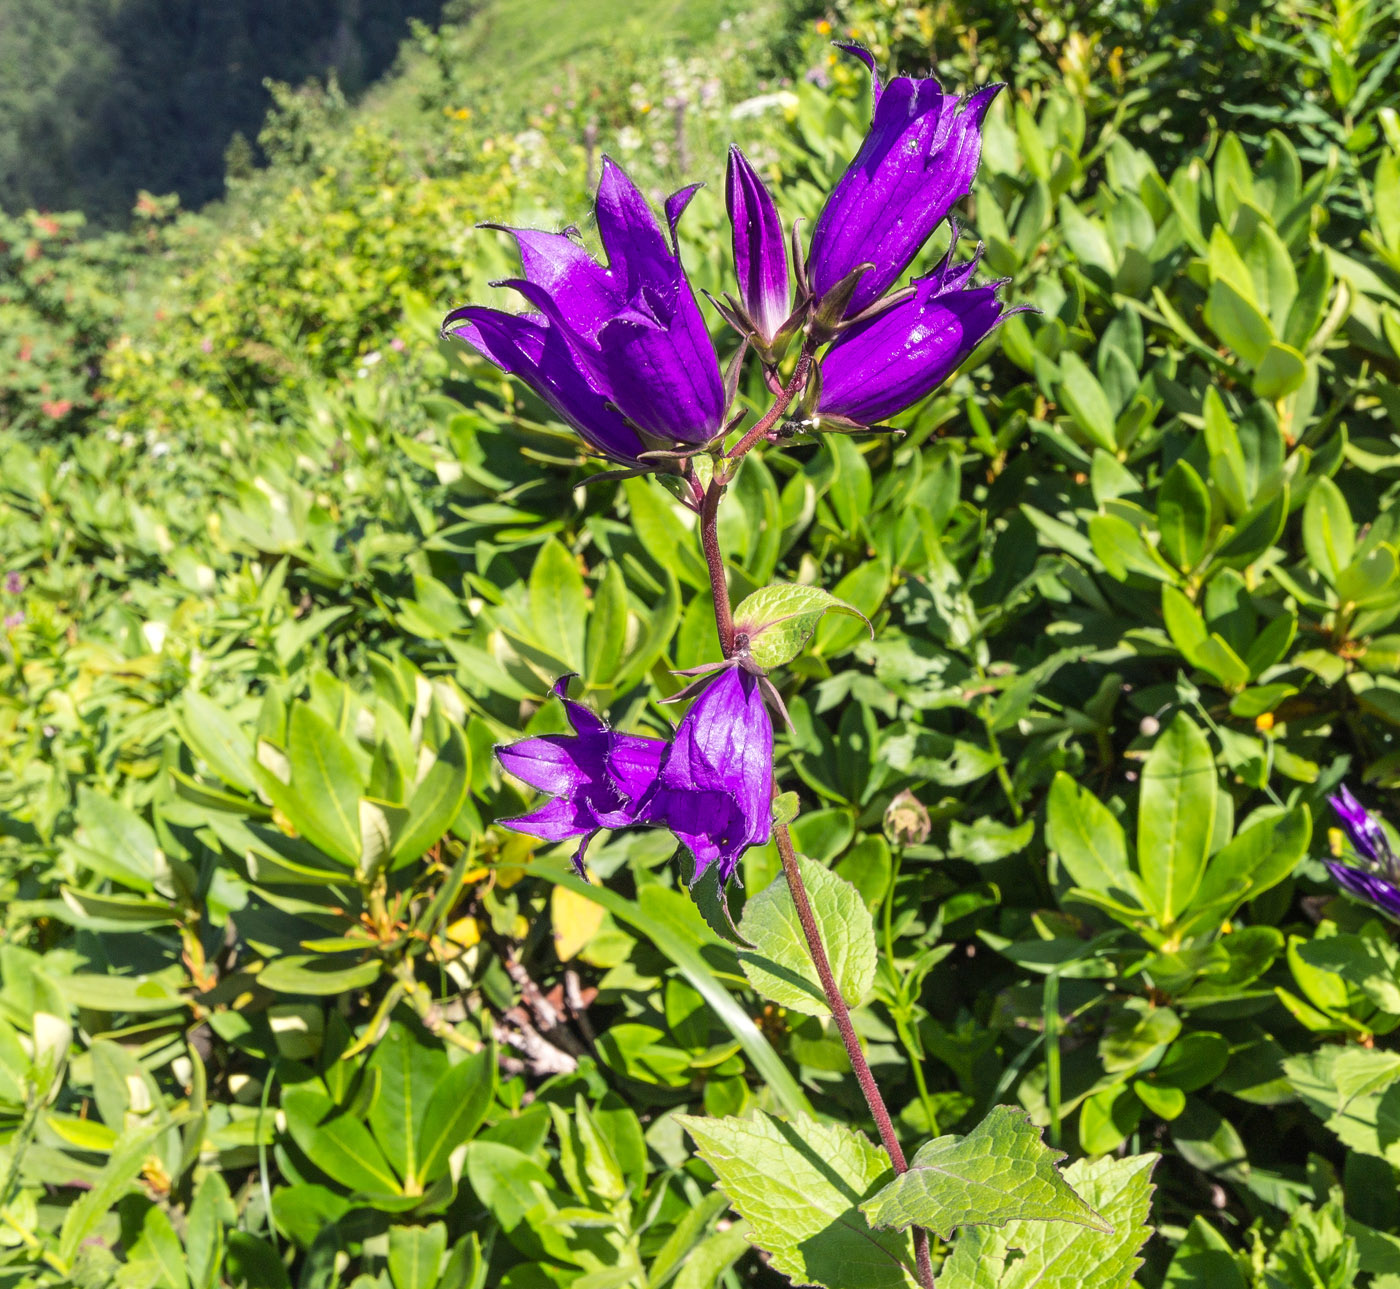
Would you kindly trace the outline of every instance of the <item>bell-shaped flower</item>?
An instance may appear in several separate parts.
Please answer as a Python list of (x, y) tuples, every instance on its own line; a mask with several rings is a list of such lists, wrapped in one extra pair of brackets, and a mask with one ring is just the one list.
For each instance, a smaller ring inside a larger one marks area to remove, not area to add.
[(496, 748), (497, 758), (508, 773), (541, 791), (551, 794), (551, 800), (529, 814), (501, 821), (505, 827), (553, 842), (582, 837), (573, 863), (580, 876), (584, 875), (583, 857), (588, 844), (597, 830), (625, 828), (639, 822), (637, 816), (640, 799), (653, 788), (666, 746), (665, 740), (616, 733), (590, 709), (565, 697), (570, 676), (558, 680), (553, 691), (563, 702), (574, 733), (539, 736)]
[(443, 335), (455, 335), (505, 371), (521, 378), (593, 447), (623, 464), (636, 465), (642, 452), (702, 445), (717, 436), (723, 428), (725, 397), (717, 356), (680, 260), (676, 242), (676, 224), (695, 189), (682, 190), (666, 202), (669, 240), (644, 198), (619, 167), (605, 157), (595, 214), (608, 265), (599, 264), (570, 234), (507, 228), (518, 241), (524, 277), (503, 283), (523, 295), (535, 311), (522, 317), (479, 306), (459, 308), (445, 318)]
[(785, 238), (775, 202), (765, 184), (738, 147), (731, 147), (726, 175), (726, 201), (733, 232), (733, 252), (744, 322), (763, 346), (770, 346), (790, 315), (791, 296)]
[(1326, 862), (1329, 872), (1338, 885), (1356, 897), (1370, 904), (1396, 922), (1400, 922), (1400, 862), (1380, 821), (1362, 806), (1348, 788), (1343, 787), (1328, 799), (1340, 819), (1346, 834), (1361, 861), (1360, 865), (1337, 861)]
[(639, 822), (666, 827), (690, 850), (695, 862), (693, 878), (698, 879), (713, 863), (722, 882), (729, 881), (746, 847), (768, 841), (771, 831), (773, 767), (773, 728), (757, 676), (738, 665), (730, 665), (708, 684), (679, 724), (663, 756), (657, 778), (640, 803)]
[(915, 280), (907, 298), (843, 332), (822, 359), (818, 415), (857, 426), (874, 424), (919, 401), (951, 375), (1003, 318), (1004, 304), (996, 298), (1002, 283), (970, 286), (978, 258), (953, 266), (952, 249), (934, 274)]
[(964, 100), (944, 93), (936, 79), (897, 77), (882, 87), (871, 53), (859, 46), (848, 44), (840, 47), (865, 63), (873, 79), (874, 110), (870, 129), (857, 155), (831, 193), (813, 231), (807, 267), (812, 293), (819, 299), (865, 262), (873, 265), (860, 280), (845, 310), (851, 318), (865, 310), (892, 287), (954, 205), (969, 193), (980, 160), (982, 124), (988, 107), (1003, 86), (989, 85)]

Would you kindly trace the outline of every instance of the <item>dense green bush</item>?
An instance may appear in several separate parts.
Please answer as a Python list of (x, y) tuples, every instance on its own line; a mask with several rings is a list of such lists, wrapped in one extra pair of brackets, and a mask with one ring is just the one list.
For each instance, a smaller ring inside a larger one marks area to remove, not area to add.
[[(603, 85), (608, 106), (563, 108), (577, 59), (560, 54), (560, 112), (459, 118), (458, 53), (489, 47), (490, 25), (430, 40), (374, 118), (341, 123), (334, 102), (278, 118), (287, 160), (191, 234), (160, 234), (158, 267), (194, 268), (151, 309), (118, 311), (113, 294), (54, 313), (44, 291), (97, 291), (100, 244), (75, 243), (23, 302), (69, 343), (105, 350), (100, 403), (72, 361), (41, 359), (74, 420), (48, 425), (27, 385), (0, 443), (0, 648), (0, 980), (0, 1266), (14, 1284), (616, 1286), (781, 1284), (683, 1137), (679, 1115), (816, 1114), (838, 1141), (867, 1115), (830, 1022), (757, 995), (732, 944), (698, 914), (657, 834), (619, 835), (590, 852), (598, 886), (571, 877), (564, 854), (496, 827), (523, 802), (490, 755), (499, 740), (562, 727), (547, 687), (565, 671), (620, 729), (661, 732), (679, 670), (717, 657), (692, 518), (655, 479), (581, 484), (594, 469), (539, 403), (431, 338), (440, 313), (510, 267), (483, 217), (556, 225), (581, 216), (589, 156), (637, 135), (649, 186), (675, 178), (674, 124), (654, 109), (675, 69), (640, 56)], [(1400, 962), (1391, 928), (1331, 884), (1327, 795), (1345, 778), (1372, 805), (1400, 780), (1400, 533), (1391, 500), (1400, 466), (1400, 176), (1393, 5), (1218, 10), (1168, 5), (964, 9), (861, 1), (768, 33), (748, 69), (735, 56), (753, 29), (691, 37), (684, 57), (723, 61), (719, 101), (693, 112), (692, 173), (712, 181), (681, 228), (687, 265), (701, 283), (726, 287), (719, 141), (734, 137), (780, 183), (784, 211), (811, 217), (864, 131), (868, 102), (822, 42), (849, 30), (906, 68), (933, 62), (952, 86), (1004, 77), (968, 221), (1009, 298), (1036, 304), (890, 437), (810, 439), (746, 460), (721, 533), (738, 595), (780, 578), (823, 583), (880, 625), (833, 617), (781, 678), (798, 849), (852, 884), (875, 926), (880, 958), (856, 1023), (907, 1141), (966, 1131), (999, 1102), (1015, 1102), (1077, 1161), (1067, 1174), (1119, 1230), (1057, 1225), (1053, 1248), (1077, 1283), (1189, 1289), (1393, 1285), (1400, 1274), (1395, 1118)], [(1021, 1284), (1010, 1250), (1040, 1238), (1017, 1228), (969, 1228), (942, 1251), (946, 1288)], [(751, 902), (778, 872), (771, 847), (750, 850), (741, 873)]]

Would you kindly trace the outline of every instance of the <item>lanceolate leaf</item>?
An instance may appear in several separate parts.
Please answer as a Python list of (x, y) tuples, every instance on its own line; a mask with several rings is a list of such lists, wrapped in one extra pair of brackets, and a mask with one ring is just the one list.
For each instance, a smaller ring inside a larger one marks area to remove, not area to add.
[(861, 1207), (873, 1226), (904, 1229), (917, 1223), (947, 1239), (955, 1228), (966, 1225), (1002, 1225), (1013, 1220), (1071, 1222), (1106, 1232), (1112, 1227), (1072, 1189), (1055, 1166), (1063, 1154), (1044, 1145), (1040, 1132), (1020, 1110), (998, 1105), (967, 1137), (943, 1136), (922, 1146), (908, 1169)]
[(1127, 1289), (1142, 1260), (1137, 1254), (1151, 1232), (1146, 1223), (1153, 1188), (1150, 1177), (1158, 1156), (1149, 1154), (1117, 1159), (1079, 1160), (1065, 1170), (1064, 1179), (1103, 1216), (1111, 1231), (1064, 1222), (1016, 1221), (999, 1230), (972, 1226), (957, 1236), (952, 1257), (945, 1263), (938, 1280), (938, 1289)]
[(822, 1125), (804, 1115), (786, 1123), (758, 1112), (749, 1119), (678, 1116), (678, 1121), (693, 1138), (701, 1155), (715, 1172), (720, 1186), (748, 1226), (748, 1239), (772, 1255), (772, 1266), (800, 1285), (859, 1286), (863, 1289), (901, 1289), (914, 1284), (909, 1236), (872, 1230), (859, 1208), (860, 1202), (889, 1171), (888, 1157), (862, 1134), (838, 1125)]

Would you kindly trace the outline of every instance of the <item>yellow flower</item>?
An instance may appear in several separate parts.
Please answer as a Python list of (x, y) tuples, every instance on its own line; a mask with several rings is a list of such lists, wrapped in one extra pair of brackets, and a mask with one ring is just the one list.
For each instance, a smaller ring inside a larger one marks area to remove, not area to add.
[(1268, 733), (1273, 729), (1275, 722), (1275, 718), (1271, 712), (1265, 712), (1257, 716), (1255, 722), (1256, 730), (1261, 733)]
[(819, 34), (824, 36), (829, 35), (832, 29), (832, 25), (829, 20), (821, 19), (816, 25), (816, 29)]

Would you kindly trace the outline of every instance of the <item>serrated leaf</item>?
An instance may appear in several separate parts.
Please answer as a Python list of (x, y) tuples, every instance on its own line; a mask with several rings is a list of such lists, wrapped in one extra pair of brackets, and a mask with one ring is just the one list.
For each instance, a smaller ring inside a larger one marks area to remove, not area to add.
[(859, 1132), (839, 1125), (823, 1125), (805, 1116), (781, 1122), (757, 1111), (750, 1119), (677, 1116), (677, 1121), (694, 1139), (698, 1152), (714, 1171), (733, 1208), (749, 1223), (748, 1239), (772, 1255), (772, 1266), (800, 1285), (858, 1285), (865, 1289), (903, 1289), (914, 1284), (909, 1236), (893, 1232), (872, 1230), (860, 1211), (860, 1203), (891, 1170), (887, 1156)]
[(938, 1278), (938, 1289), (1091, 1289), (1128, 1289), (1142, 1260), (1136, 1255), (1150, 1234), (1147, 1220), (1153, 1188), (1149, 1177), (1159, 1156), (1152, 1154), (1115, 1159), (1079, 1160), (1065, 1170), (1064, 1178), (1112, 1227), (1106, 1231), (1064, 1222), (1016, 1221), (1000, 1230), (974, 1226), (961, 1233)]
[[(780, 876), (763, 891), (748, 901), (738, 930), (755, 948), (739, 954), (742, 968), (755, 990), (777, 1004), (808, 1015), (825, 1016), (831, 1013), (808, 949), (806, 940), (786, 878)], [(856, 888), (812, 860), (799, 855), (797, 861), (836, 982), (845, 1001), (853, 1007), (861, 1002), (873, 984), (878, 958), (872, 916)]]
[(820, 587), (789, 584), (776, 584), (762, 588), (744, 599), (734, 611), (735, 632), (748, 637), (751, 656), (760, 667), (767, 668), (783, 665), (795, 658), (815, 632), (823, 616), (828, 612), (838, 612), (859, 618), (869, 627), (869, 622), (859, 610)]
[(897, 1177), (861, 1207), (872, 1226), (904, 1229), (912, 1225), (924, 1226), (946, 1240), (959, 1225), (1003, 1225), (1010, 1221), (1071, 1222), (1109, 1232), (1113, 1228), (1075, 1193), (1055, 1166), (1065, 1153), (1049, 1148), (1023, 1110), (997, 1105), (967, 1136), (946, 1135), (925, 1144), (915, 1155), (907, 1172)]

